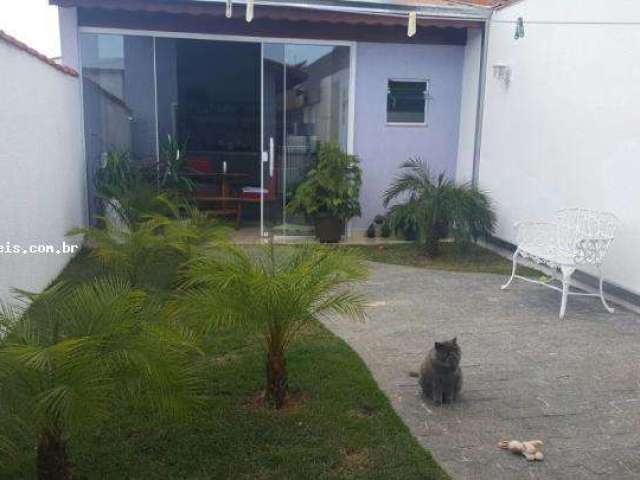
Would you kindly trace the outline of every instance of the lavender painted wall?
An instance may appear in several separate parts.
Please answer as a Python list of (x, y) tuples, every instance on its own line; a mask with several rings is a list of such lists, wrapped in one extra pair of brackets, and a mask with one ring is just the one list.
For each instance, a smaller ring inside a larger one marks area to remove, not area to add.
[[(398, 171), (398, 166), (408, 158), (418, 156), (429, 162), (434, 172), (446, 171), (451, 178), (455, 178), (460, 114), (460, 105), (465, 46), (435, 45), (410, 45), (367, 43), (358, 43), (357, 48), (354, 149), (361, 159), (363, 172), (363, 186), (361, 195), (362, 217), (353, 220), (353, 229), (366, 229), (376, 214), (383, 213), (382, 194)], [(428, 126), (386, 126), (386, 107), (387, 81), (391, 79), (430, 79), (432, 99), (429, 107)]]

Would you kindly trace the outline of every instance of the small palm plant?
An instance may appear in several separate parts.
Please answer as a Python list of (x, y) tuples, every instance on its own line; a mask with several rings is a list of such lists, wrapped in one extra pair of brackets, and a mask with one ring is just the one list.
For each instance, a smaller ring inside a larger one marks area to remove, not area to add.
[(159, 320), (162, 309), (153, 306), (142, 291), (131, 289), (129, 282), (110, 277), (75, 286), (59, 283), (39, 294), (21, 293), (22, 308), (2, 307), (0, 321), (5, 333), (0, 338), (0, 428), (9, 437), (12, 432), (24, 434), (25, 429), (29, 431), (35, 448), (38, 479), (47, 480), (64, 480), (72, 478), (73, 464), (69, 449), (69, 441), (80, 432), (106, 418), (115, 405), (124, 402), (136, 408), (144, 408), (156, 413), (175, 415), (187, 414), (200, 405), (202, 398), (198, 358), (200, 354), (190, 336), (170, 327), (168, 322)]
[(127, 279), (132, 285), (141, 286), (146, 274), (154, 267), (161, 263), (165, 257), (169, 255), (174, 246), (167, 243), (164, 236), (158, 233), (158, 226), (156, 222), (143, 222), (132, 229), (124, 228), (105, 217), (104, 222), (104, 228), (91, 227), (71, 230), (68, 235), (83, 235), (90, 245), (91, 251), (90, 255), (98, 260), (106, 272), (112, 272)]
[(186, 204), (180, 207), (174, 205), (169, 200), (164, 200), (169, 216), (158, 214), (147, 215), (138, 223), (127, 225), (103, 217), (104, 228), (91, 227), (71, 230), (68, 235), (83, 235), (91, 245), (91, 255), (99, 260), (104, 268), (126, 278), (135, 286), (141, 286), (142, 282), (150, 277), (149, 273), (168, 259), (180, 259), (184, 262), (193, 255), (194, 250), (208, 242), (226, 240), (229, 230), (207, 217), (196, 208)]
[(442, 173), (436, 177), (431, 174), (428, 166), (421, 159), (411, 159), (401, 165), (401, 172), (385, 192), (383, 198), (385, 208), (394, 200), (402, 200), (390, 208), (391, 225), (397, 225), (405, 221), (408, 213), (417, 222), (419, 241), (424, 242), (427, 254), (433, 257), (439, 255), (439, 241), (448, 230), (453, 236), (457, 244), (463, 247), (483, 236), (487, 236), (494, 232), (496, 217), (488, 195), (468, 183), (457, 185)]
[(231, 234), (231, 228), (211, 218), (209, 214), (200, 210), (192, 203), (185, 200), (178, 203), (174, 203), (165, 199), (168, 215), (154, 214), (145, 218), (158, 226), (168, 243), (174, 246), (188, 258), (200, 247), (213, 242), (216, 243), (228, 241)]
[(305, 246), (276, 248), (272, 245), (249, 250), (234, 246), (219, 248), (190, 262), (181, 291), (174, 304), (174, 317), (182, 319), (196, 319), (207, 328), (236, 325), (246, 327), (263, 338), (266, 351), (266, 379), (265, 400), (277, 409), (284, 407), (288, 389), (287, 350), (298, 334), (310, 325), (327, 315), (338, 314), (361, 319), (364, 314), (364, 298), (349, 289), (348, 284), (366, 278), (366, 269), (360, 258), (354, 253), (345, 249), (336, 249)]

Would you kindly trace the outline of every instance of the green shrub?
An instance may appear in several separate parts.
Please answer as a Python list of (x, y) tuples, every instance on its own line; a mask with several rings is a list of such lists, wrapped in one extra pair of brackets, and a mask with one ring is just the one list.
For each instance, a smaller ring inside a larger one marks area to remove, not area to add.
[(333, 216), (345, 222), (351, 218), (361, 214), (361, 209), (359, 201), (361, 184), (361, 170), (358, 158), (343, 152), (338, 144), (334, 142), (319, 144), (318, 153), (318, 160), (315, 168), (311, 169), (307, 175), (306, 179), (299, 184), (292, 199), (287, 208), (293, 213), (300, 213), (313, 218), (323, 215)]

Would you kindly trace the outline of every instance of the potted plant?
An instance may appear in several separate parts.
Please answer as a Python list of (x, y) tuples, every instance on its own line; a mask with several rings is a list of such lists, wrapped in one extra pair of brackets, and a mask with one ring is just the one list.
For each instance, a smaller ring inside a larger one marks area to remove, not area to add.
[(359, 200), (361, 184), (361, 171), (358, 158), (343, 152), (338, 144), (334, 142), (319, 144), (316, 168), (311, 169), (304, 180), (298, 186), (292, 200), (287, 207), (292, 213), (301, 213), (313, 219), (316, 227), (316, 235), (321, 243), (335, 243), (340, 241), (346, 222), (355, 216), (359, 216), (361, 212)]
[(374, 221), (373, 222), (375, 230), (376, 236), (381, 236), (382, 227), (385, 223), (387, 218), (383, 215), (379, 214), (374, 217)]

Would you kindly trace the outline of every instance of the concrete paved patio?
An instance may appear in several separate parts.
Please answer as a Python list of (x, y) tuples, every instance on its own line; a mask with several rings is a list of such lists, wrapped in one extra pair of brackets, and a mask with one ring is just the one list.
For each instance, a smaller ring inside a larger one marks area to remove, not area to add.
[[(496, 479), (602, 479), (623, 480), (640, 478), (640, 316), (621, 310), (612, 315), (606, 313), (597, 298), (571, 297), (565, 320), (558, 320), (559, 294), (524, 282), (515, 282), (510, 290), (502, 291), (498, 288), (504, 279), (496, 275), (451, 273), (374, 263), (371, 280), (362, 287), (373, 303), (366, 324), (334, 319), (328, 322), (329, 327), (351, 344), (364, 360), (402, 418), (419, 440), (454, 478), (467, 480)], [(456, 335), (462, 348), (463, 389), (461, 402), (452, 406), (439, 407), (423, 402), (418, 393), (417, 380), (407, 374), (416, 370), (435, 339), (448, 339)], [(500, 439), (543, 439), (546, 459), (540, 463), (531, 463), (496, 447)]]

